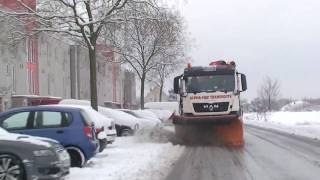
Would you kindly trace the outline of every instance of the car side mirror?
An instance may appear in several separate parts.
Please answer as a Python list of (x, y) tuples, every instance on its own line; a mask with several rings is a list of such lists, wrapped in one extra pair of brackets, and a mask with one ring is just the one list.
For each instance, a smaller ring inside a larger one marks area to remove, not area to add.
[(179, 94), (180, 92), (180, 80), (181, 76), (178, 76), (174, 78), (174, 92), (175, 94)]
[(7, 122), (3, 122), (2, 125), (3, 128), (6, 129), (8, 128), (8, 123)]
[(247, 85), (246, 76), (243, 74), (241, 74), (241, 88), (242, 86), (241, 90), (244, 91), (248, 90), (247, 89)]

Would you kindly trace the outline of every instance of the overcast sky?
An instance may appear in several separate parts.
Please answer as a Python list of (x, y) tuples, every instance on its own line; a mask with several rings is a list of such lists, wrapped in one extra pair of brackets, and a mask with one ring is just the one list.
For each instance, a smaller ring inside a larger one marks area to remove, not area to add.
[(188, 30), (192, 35), (196, 42), (196, 47), (191, 54), (194, 60), (193, 65), (208, 65), (211, 60), (216, 59), (236, 60), (239, 70), (247, 75), (248, 85), (249, 90), (244, 95), (246, 98), (251, 99), (257, 96), (257, 90), (264, 76), (269, 76), (273, 78), (277, 78), (281, 83), (281, 93), (282, 97), (300, 98), (305, 97), (320, 97), (320, 6), (320, 0), (188, 0), (187, 3), (180, 6), (183, 16), (187, 19)]

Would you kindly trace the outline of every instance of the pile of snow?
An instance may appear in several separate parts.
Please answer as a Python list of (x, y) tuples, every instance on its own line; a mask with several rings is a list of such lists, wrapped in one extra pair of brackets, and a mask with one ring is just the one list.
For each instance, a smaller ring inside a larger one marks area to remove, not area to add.
[(314, 104), (304, 101), (295, 101), (293, 102), (292, 102), (286, 105), (281, 108), (281, 111), (298, 112), (304, 112), (309, 111), (307, 112), (314, 111), (320, 111), (320, 105), (316, 104)]
[(320, 139), (320, 112), (274, 112), (264, 115), (260, 115), (256, 113), (252, 113), (244, 114), (244, 123), (262, 127), (274, 129), (287, 132), (293, 134), (295, 134), (312, 138)]
[(134, 137), (121, 137), (112, 145), (108, 146), (106, 150), (90, 160), (87, 167), (81, 168), (71, 168), (70, 175), (65, 178), (71, 180), (75, 179), (88, 180), (122, 180), (126, 179), (135, 180), (157, 180), (164, 179), (170, 171), (175, 161), (179, 159), (184, 150), (184, 146), (175, 145), (168, 143), (151, 143), (153, 142), (145, 143), (137, 142)]
[(310, 106), (310, 103), (303, 101), (295, 101), (293, 102), (292, 102), (286, 105), (281, 108), (281, 111), (289, 111), (293, 112), (298, 111), (302, 111), (306, 108)]
[(163, 126), (157, 125), (159, 126), (154, 126), (153, 128), (143, 129), (139, 130), (136, 134), (135, 137), (136, 141), (141, 142), (151, 142), (166, 143), (170, 142), (174, 144), (179, 144), (179, 142), (175, 135), (173, 126)]

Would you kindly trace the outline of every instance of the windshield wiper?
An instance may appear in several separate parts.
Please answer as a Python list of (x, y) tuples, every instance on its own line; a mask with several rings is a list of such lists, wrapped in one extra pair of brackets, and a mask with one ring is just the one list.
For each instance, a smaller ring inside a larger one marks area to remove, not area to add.
[(218, 90), (208, 90), (205, 92), (216, 92)]
[(218, 92), (222, 92), (226, 93), (230, 90), (217, 90)]
[(192, 91), (191, 93), (195, 94), (200, 93), (202, 92), (200, 91)]

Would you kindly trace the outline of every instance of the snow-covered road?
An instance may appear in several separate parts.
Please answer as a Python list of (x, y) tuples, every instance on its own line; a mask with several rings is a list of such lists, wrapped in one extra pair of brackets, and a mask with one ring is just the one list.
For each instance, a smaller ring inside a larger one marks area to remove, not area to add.
[(212, 146), (205, 146), (187, 147), (181, 159), (179, 159), (169, 175), (166, 179), (169, 180), (272, 180), (318, 180), (320, 176), (320, 141), (308, 138), (291, 135), (273, 130), (259, 128), (252, 126), (245, 126), (245, 145), (241, 148), (222, 147)]
[(286, 180), (299, 179), (317, 180), (320, 176), (320, 112), (307, 112), (301, 113), (283, 112), (273, 113), (268, 115), (267, 120), (259, 118), (256, 114), (244, 114), (245, 132), (245, 145), (241, 148), (232, 148), (212, 146), (189, 146), (173, 145), (174, 137), (173, 127), (160, 128), (144, 131), (140, 131), (135, 137), (129, 137), (117, 138), (115, 143), (107, 147), (104, 152), (99, 154), (89, 162), (85, 168), (72, 168), (70, 174), (66, 179), (97, 180), (123, 180), (127, 179), (134, 180), (160, 180), (164, 179), (171, 180), (198, 180), (215, 179), (220, 180), (231, 179), (237, 179), (249, 180), (253, 179), (266, 180), (273, 179)]
[(178, 159), (184, 150), (184, 146), (174, 145), (169, 142), (152, 142), (152, 139), (141, 138), (141, 135), (136, 137), (125, 137), (117, 138), (115, 143), (107, 147), (102, 153), (98, 154), (94, 158), (90, 160), (87, 166), (83, 168), (71, 168), (70, 174), (66, 179), (75, 180), (114, 180), (153, 180), (162, 179), (167, 175), (175, 161)]

